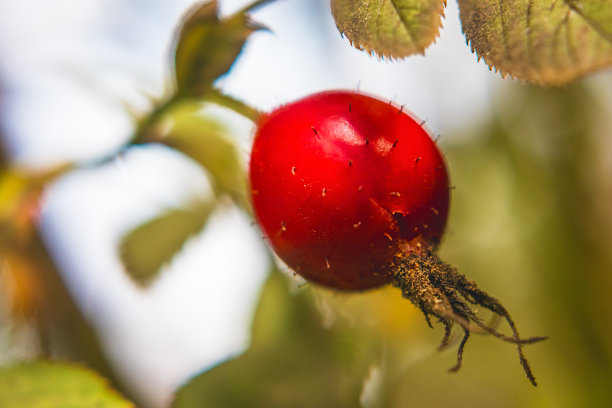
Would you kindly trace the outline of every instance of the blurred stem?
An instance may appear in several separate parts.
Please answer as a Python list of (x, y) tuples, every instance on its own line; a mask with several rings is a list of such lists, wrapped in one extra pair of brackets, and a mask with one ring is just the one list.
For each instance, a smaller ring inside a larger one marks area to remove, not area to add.
[(221, 92), (215, 89), (211, 89), (210, 91), (197, 98), (178, 93), (174, 94), (153, 109), (151, 113), (144, 118), (139, 124), (133, 137), (128, 145), (137, 144), (158, 139), (155, 134), (155, 128), (164, 117), (173, 109), (182, 103), (190, 100), (195, 101), (210, 102), (229, 109), (247, 118), (256, 123), (261, 116), (261, 112), (245, 103)]
[[(176, 93), (161, 102), (148, 114), (139, 122), (131, 139), (109, 155), (74, 166), (81, 168), (89, 168), (98, 167), (111, 162), (131, 148), (131, 147), (159, 140), (161, 138), (155, 133), (160, 130), (157, 127), (164, 118), (174, 109), (183, 102), (192, 101), (210, 102), (229, 109), (257, 123), (262, 113), (258, 110), (239, 100), (224, 94), (217, 90), (213, 89), (204, 95), (198, 98), (192, 98), (183, 94)], [(64, 173), (58, 173), (59, 176)]]
[(245, 14), (245, 13), (253, 11), (260, 7), (264, 6), (270, 3), (277, 1), (278, 0), (258, 0), (246, 6), (234, 14)]
[(182, 95), (175, 92), (172, 96), (162, 101), (161, 103), (154, 107), (152, 111), (147, 115), (144, 118), (138, 125), (132, 138), (123, 148), (123, 151), (132, 145), (144, 143), (155, 138), (154, 134), (153, 137), (151, 134), (162, 119), (167, 115), (169, 111), (182, 102), (186, 98)]
[(258, 110), (241, 101), (236, 99), (217, 90), (214, 89), (203, 97), (205, 101), (214, 103), (232, 110), (256, 123), (257, 123), (262, 113)]

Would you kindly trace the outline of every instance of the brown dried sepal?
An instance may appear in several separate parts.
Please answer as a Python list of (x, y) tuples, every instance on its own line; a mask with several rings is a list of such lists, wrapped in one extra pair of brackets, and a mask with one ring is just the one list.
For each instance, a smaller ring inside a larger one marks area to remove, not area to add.
[[(478, 287), (475, 282), (468, 279), (454, 268), (440, 260), (435, 251), (427, 245), (420, 243), (407, 245), (397, 254), (391, 267), (393, 274), (393, 285), (401, 289), (403, 296), (408, 299), (422, 311), (430, 327), (432, 327), (430, 316), (437, 318), (445, 327), (445, 333), (439, 348), (442, 349), (448, 346), (452, 327), (456, 322), (463, 330), (464, 334), (457, 351), (457, 363), (448, 370), (454, 372), (460, 368), (462, 363), (464, 347), (470, 335), (476, 328), (479, 332), (490, 334), (504, 341), (516, 344), (520, 362), (529, 381), (536, 387), (536, 381), (529, 364), (523, 352), (523, 346), (544, 340), (548, 337), (538, 337), (520, 338), (515, 323), (503, 305)], [(512, 332), (511, 336), (504, 335), (477, 317), (472, 305), (478, 306), (492, 311), (495, 316), (502, 317), (508, 322)]]

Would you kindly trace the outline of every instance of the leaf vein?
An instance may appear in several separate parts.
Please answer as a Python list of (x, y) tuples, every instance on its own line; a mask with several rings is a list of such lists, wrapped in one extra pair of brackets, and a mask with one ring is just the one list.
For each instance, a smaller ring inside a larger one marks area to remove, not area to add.
[(378, 38), (382, 38), (381, 31), (383, 24), (380, 23), (382, 17), (382, 13), (381, 10), (383, 6), (385, 0), (380, 0), (378, 5), (376, 17), (376, 24), (377, 34)]
[(612, 34), (604, 30), (597, 22), (593, 20), (588, 16), (584, 14), (580, 8), (576, 6), (575, 2), (571, 0), (563, 0), (566, 5), (573, 11), (583, 19), (593, 30), (607, 42), (612, 45)]
[(401, 6), (396, 5), (396, 0), (390, 0), (390, 2), (397, 14), (401, 22), (402, 20), (403, 24), (404, 28), (405, 26), (406, 31), (412, 40), (414, 44), (420, 48), (416, 34), (413, 31), (411, 26), (407, 20), (406, 20), (401, 12)]
[(533, 66), (534, 60), (533, 51), (532, 47), (533, 47), (531, 24), (531, 14), (532, 10), (533, 0), (529, 0), (527, 7), (526, 14), (526, 36), (527, 52), (528, 62), (529, 66)]
[(570, 15), (572, 10), (568, 10), (564, 19), (564, 23), (566, 30), (566, 38), (567, 48), (568, 54), (573, 61), (576, 65), (580, 65), (580, 59), (578, 53), (577, 45), (573, 41), (571, 33), (571, 22)]
[[(504, 53), (506, 57), (506, 58), (511, 59), (509, 43), (508, 42), (508, 37), (505, 25), (504, 8), (502, 0), (498, 0), (499, 8), (499, 15), (501, 30), (502, 37), (503, 39), (504, 49)], [(504, 72), (501, 74), (505, 76)]]

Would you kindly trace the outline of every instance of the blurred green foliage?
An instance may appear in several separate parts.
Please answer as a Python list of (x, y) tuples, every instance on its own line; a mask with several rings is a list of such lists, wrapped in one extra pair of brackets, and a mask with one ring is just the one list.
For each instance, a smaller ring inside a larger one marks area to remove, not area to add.
[[(606, 113), (587, 83), (561, 89), (543, 89), (512, 83), (497, 90), (496, 115), (464, 135), (447, 135), (444, 146), (455, 186), (448, 234), (441, 255), (505, 304), (512, 314), (523, 336), (550, 335), (550, 340), (525, 349), (540, 385), (533, 389), (522, 374), (513, 346), (486, 336), (476, 336), (466, 347), (464, 367), (455, 375), (444, 372), (454, 362), (454, 347), (437, 355), (435, 351), (443, 329), (430, 330), (420, 315), (405, 319), (394, 309), (385, 309), (376, 293), (387, 297), (400, 296), (384, 289), (364, 294), (333, 294), (315, 287), (301, 288), (295, 296), (274, 277), (263, 295), (254, 327), (253, 344), (248, 353), (200, 375), (179, 392), (175, 406), (183, 408), (207, 405), (222, 407), (259, 406), (316, 406), (355, 407), (358, 399), (364, 407), (443, 406), (548, 407), (606, 407), (612, 399), (612, 330), (605, 317), (612, 306), (610, 295), (612, 254), (609, 250), (612, 237), (612, 215), (608, 212), (612, 185), (603, 172), (611, 165), (612, 157), (603, 151), (609, 136)], [(406, 331), (388, 331), (382, 322), (390, 317), (406, 324)], [(282, 329), (265, 336), (261, 326), (264, 321), (282, 322)], [(297, 314), (307, 301), (318, 306), (318, 316)], [(332, 382), (338, 394), (352, 388), (353, 398), (340, 399), (325, 386)], [(350, 327), (354, 338), (342, 348), (333, 347), (349, 335), (341, 327)], [(413, 309), (406, 300), (392, 307)], [(341, 372), (350, 372), (353, 377), (349, 383)], [(360, 296), (367, 299), (357, 307), (354, 302)], [(316, 321), (328, 321), (326, 332)], [(287, 403), (285, 392), (294, 399)], [(357, 352), (368, 348), (370, 353)]]
[(86, 407), (109, 408), (134, 408), (132, 404), (126, 401), (118, 394), (109, 388), (106, 381), (90, 370), (79, 366), (41, 361), (37, 362), (20, 364), (7, 367), (0, 367), (0, 408), (12, 408), (16, 407), (33, 408), (77, 408)]
[(172, 123), (167, 133), (158, 140), (195, 160), (207, 172), (214, 191), (217, 196), (227, 195), (241, 208), (248, 211), (250, 206), (247, 193), (247, 186), (244, 163), (230, 131), (216, 118), (201, 112), (202, 104), (185, 102), (180, 104), (168, 114)]
[(187, 208), (171, 209), (137, 227), (124, 237), (121, 243), (121, 257), (127, 272), (138, 285), (145, 286), (151, 283), (165, 265), (167, 266), (184, 245), (187, 240), (197, 234), (204, 228), (214, 209), (214, 204), (211, 200), (194, 203)]
[(250, 34), (257, 30), (264, 28), (250, 20), (246, 13), (271, 0), (258, 0), (228, 18), (221, 19), (218, 14), (218, 0), (210, 1), (196, 4), (187, 14), (181, 25), (180, 30), (177, 34), (175, 50), (175, 75), (178, 94), (196, 97), (201, 97), (212, 91), (212, 85), (215, 80), (229, 71), (242, 50)]
[[(612, 185), (606, 171), (612, 162), (609, 147), (609, 115), (588, 84), (577, 84), (564, 89), (544, 89), (511, 83), (496, 92), (496, 115), (468, 134), (447, 137), (444, 147), (447, 154), (454, 190), (449, 230), (441, 255), (503, 302), (512, 313), (523, 335), (550, 335), (550, 340), (525, 349), (540, 384), (533, 390), (526, 384), (508, 346), (485, 338), (474, 339), (466, 348), (466, 360), (461, 372), (452, 376), (441, 375), (438, 364), (433, 361), (406, 371), (402, 388), (427, 390), (409, 397), (403, 392), (396, 393), (393, 406), (406, 406), (409, 402), (417, 406), (495, 406), (606, 407), (612, 399), (612, 331), (605, 316), (611, 310), (612, 222), (610, 193)], [(434, 386), (446, 389), (445, 393), (430, 392)]]
[(122, 240), (120, 244), (121, 257), (128, 273), (138, 285), (145, 286), (153, 282), (163, 267), (168, 265), (174, 257), (180, 251), (187, 240), (201, 231), (214, 211), (218, 206), (232, 202), (245, 211), (251, 212), (247, 195), (247, 184), (243, 161), (228, 129), (216, 118), (202, 112), (202, 104), (193, 100), (181, 100), (166, 112), (161, 125), (147, 135), (147, 141), (161, 143), (182, 153), (200, 165), (207, 175), (213, 191), (213, 197), (193, 197), (190, 203), (184, 204), (184, 208), (169, 209), (130, 231)]
[[(526, 348), (540, 387), (533, 389), (525, 379), (512, 345), (484, 336), (476, 336), (467, 344), (463, 368), (456, 375), (444, 372), (455, 363), (455, 350), (435, 351), (443, 332), (441, 326), (432, 331), (408, 301), (402, 300), (399, 292), (386, 288), (361, 294), (339, 294), (312, 286), (294, 287), (287, 276), (273, 272), (262, 294), (253, 327), (251, 347), (247, 352), (196, 376), (177, 392), (174, 406), (183, 408), (207, 406), (224, 407), (404, 407), (408, 406), (583, 407), (608, 407), (612, 399), (612, 327), (607, 316), (612, 307), (612, 211), (612, 168), (610, 103), (600, 100), (610, 85), (610, 76), (559, 89), (542, 89), (511, 82), (496, 90), (495, 114), (469, 131), (442, 139), (454, 186), (449, 228), (441, 256), (505, 304), (524, 336), (549, 335), (549, 341)], [(203, 228), (217, 205), (231, 202), (249, 212), (243, 160), (228, 132), (214, 117), (201, 116), (199, 109), (203, 100), (229, 107), (255, 120), (259, 112), (213, 89), (213, 81), (231, 68), (253, 26), (244, 13), (263, 0), (223, 20), (217, 16), (216, 3), (202, 4), (188, 16), (178, 33), (175, 60), (177, 90), (145, 117), (131, 142), (163, 143), (199, 163), (208, 173), (214, 193), (209, 201), (194, 201), (162, 214), (130, 232), (123, 242), (124, 263), (137, 282), (149, 282), (180, 249), (185, 241)], [(96, 334), (84, 319), (62, 281), (36, 229), (37, 204), (47, 179), (18, 175), (6, 160), (0, 160), (0, 255), (2, 259), (3, 297), (12, 299), (11, 307), (37, 328), (43, 355), (64, 357), (88, 363), (121, 385), (100, 348)], [(0, 387), (15, 392), (12, 381), (23, 380), (33, 395), (45, 391), (34, 386), (58, 389), (53, 381), (67, 378), (44, 365), (6, 367), (0, 377)], [(16, 404), (0, 391), (0, 403)]]
[(246, 353), (230, 361), (217, 366), (193, 379), (178, 391), (173, 406), (179, 408), (211, 406), (220, 407), (354, 407), (358, 406), (363, 381), (376, 354), (377, 347), (366, 346), (363, 334), (342, 326), (325, 327), (315, 306), (310, 290), (292, 290), (286, 277), (274, 270), (265, 286), (254, 322), (251, 347)]

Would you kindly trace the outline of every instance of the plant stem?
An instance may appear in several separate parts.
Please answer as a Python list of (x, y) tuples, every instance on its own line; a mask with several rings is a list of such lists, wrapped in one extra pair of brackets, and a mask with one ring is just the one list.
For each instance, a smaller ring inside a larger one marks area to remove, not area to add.
[(262, 112), (231, 96), (224, 94), (217, 90), (213, 89), (202, 98), (207, 102), (214, 103), (232, 110), (256, 123), (262, 114)]
[(168, 98), (164, 100), (158, 105), (138, 124), (132, 137), (127, 144), (123, 146), (124, 149), (129, 147), (131, 145), (143, 143), (149, 139), (148, 134), (168, 112), (185, 99), (185, 98), (182, 94), (174, 93)]
[(236, 14), (245, 14), (245, 13), (253, 11), (260, 7), (262, 7), (268, 4), (269, 3), (275, 2), (277, 0), (258, 0), (254, 2), (253, 3), (246, 6), (237, 12)]

